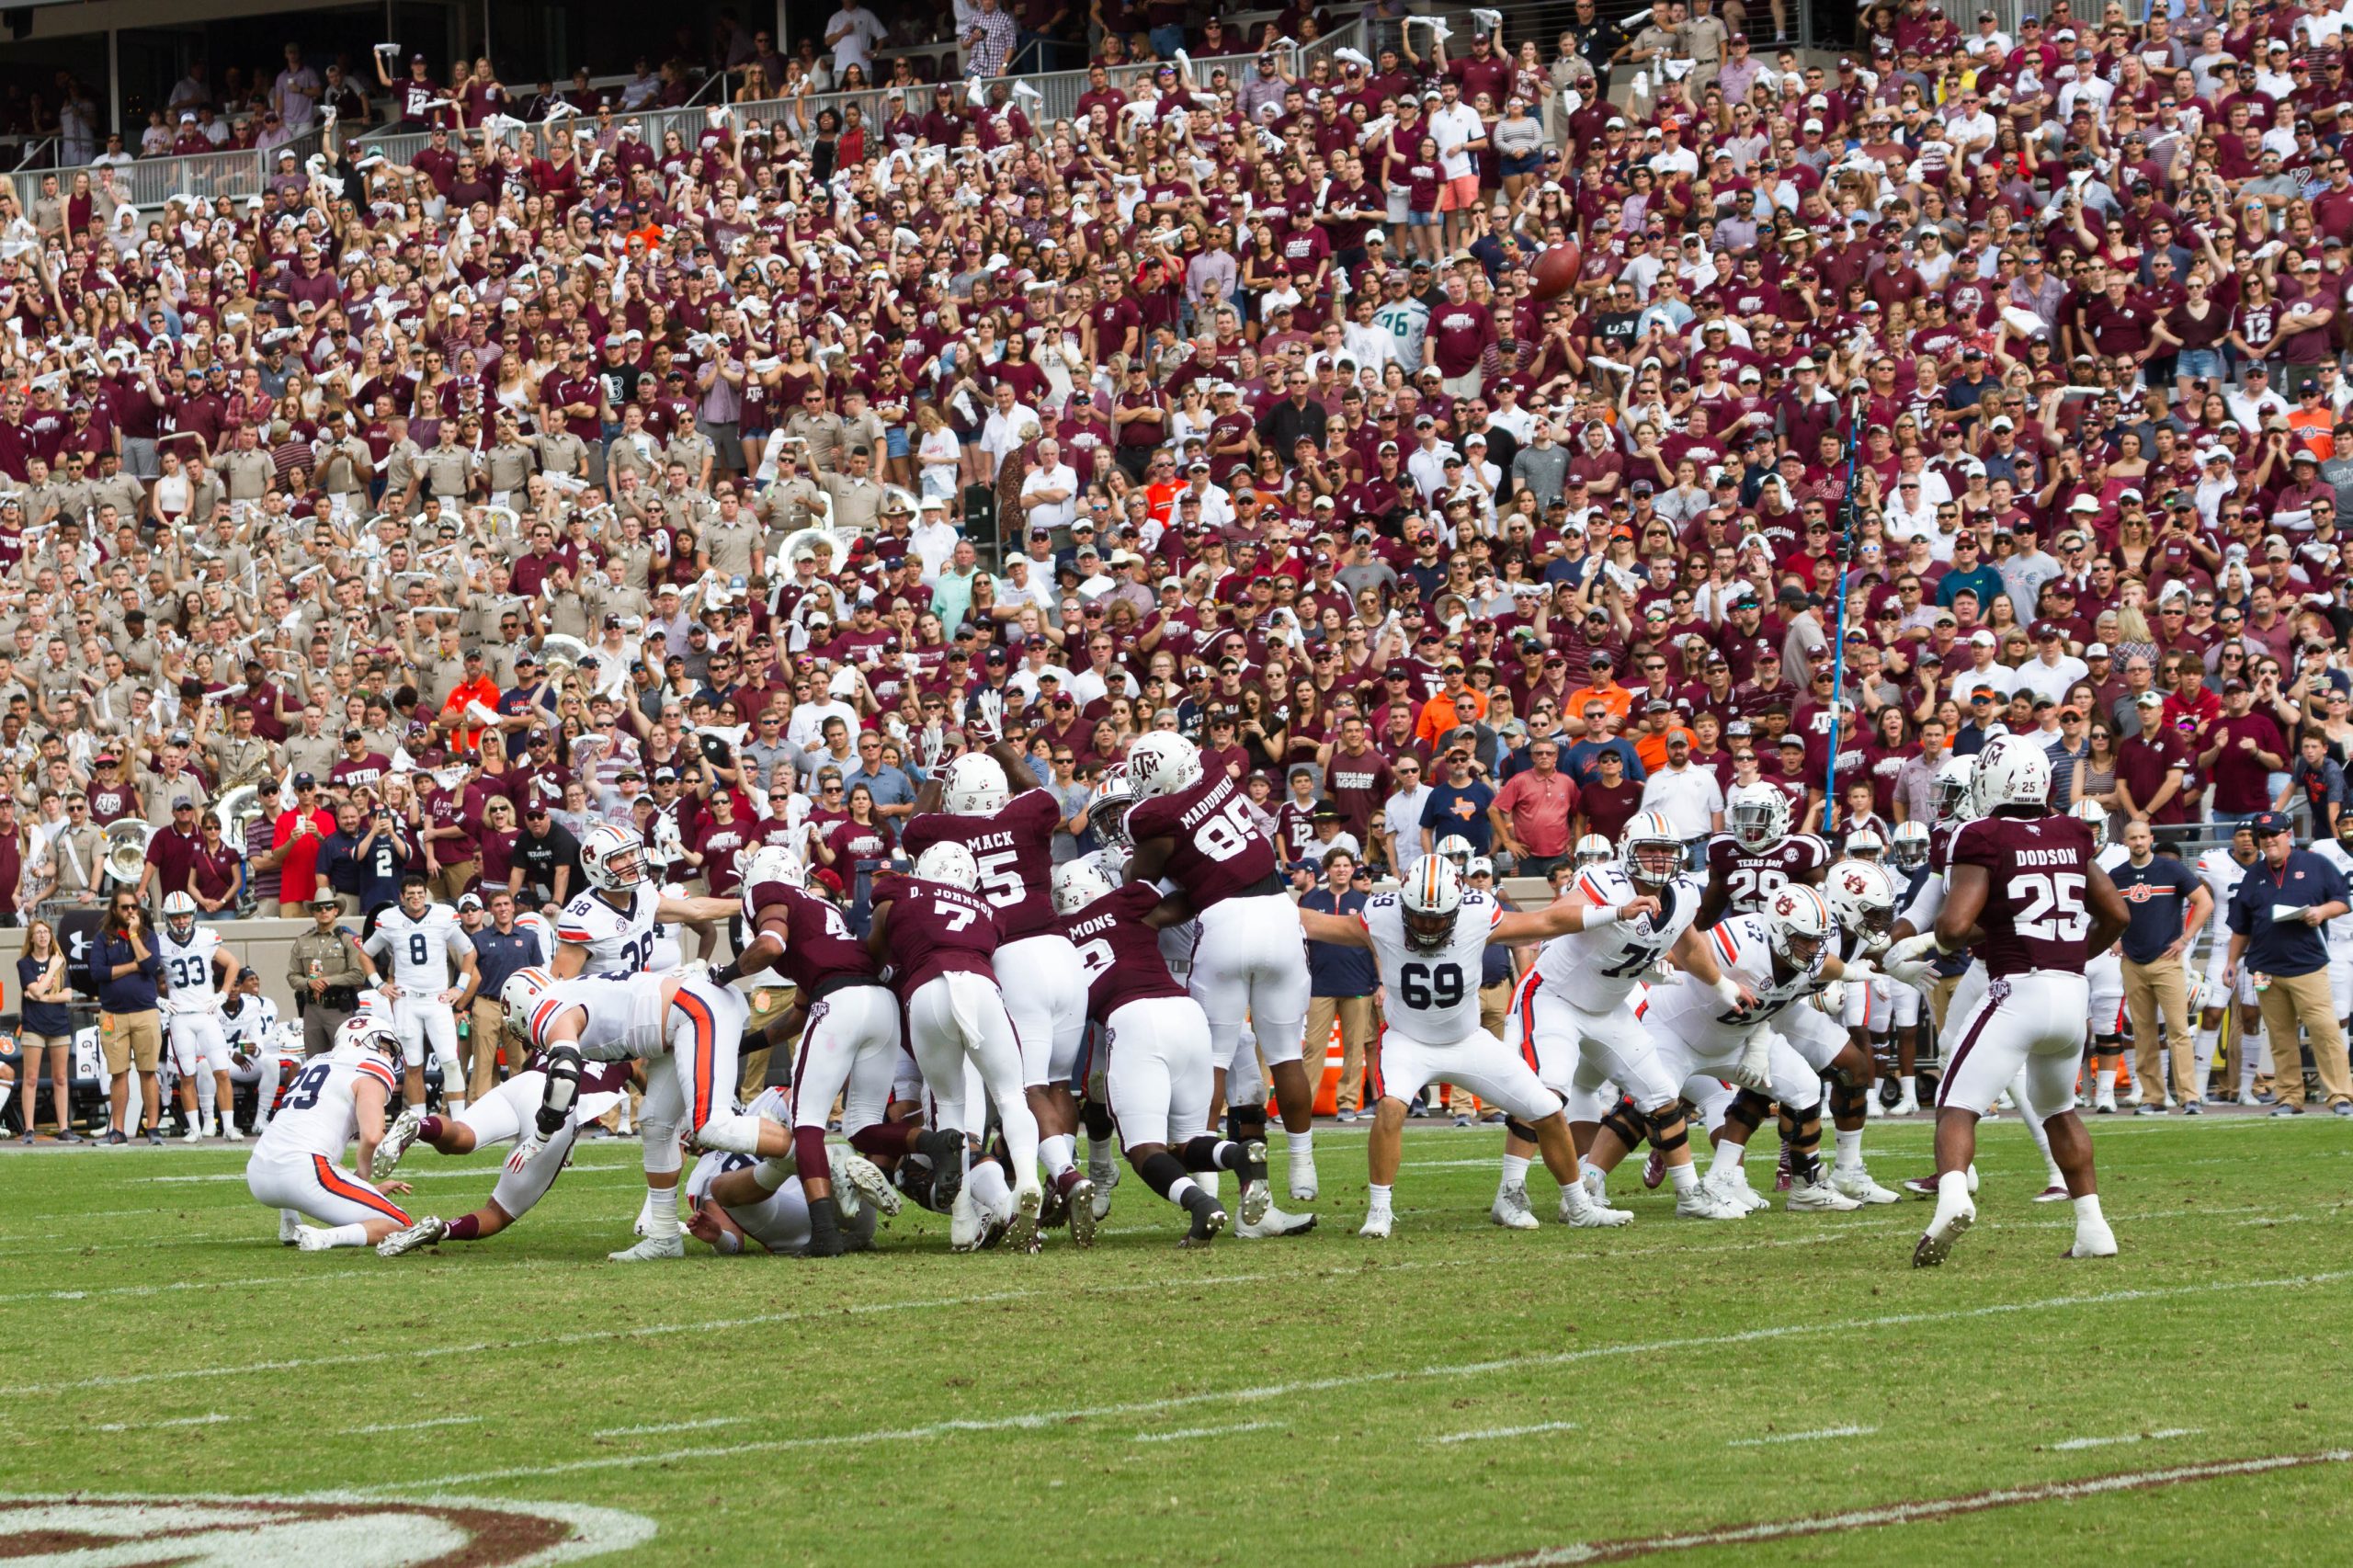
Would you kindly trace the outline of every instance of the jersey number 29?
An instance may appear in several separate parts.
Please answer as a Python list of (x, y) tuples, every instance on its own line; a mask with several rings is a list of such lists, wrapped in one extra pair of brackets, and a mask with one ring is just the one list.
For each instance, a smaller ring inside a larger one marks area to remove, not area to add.
[(307, 1066), (286, 1092), (285, 1109), (300, 1111), (313, 1108), (317, 1103), (320, 1094), (333, 1070), (331, 1062), (320, 1060)]

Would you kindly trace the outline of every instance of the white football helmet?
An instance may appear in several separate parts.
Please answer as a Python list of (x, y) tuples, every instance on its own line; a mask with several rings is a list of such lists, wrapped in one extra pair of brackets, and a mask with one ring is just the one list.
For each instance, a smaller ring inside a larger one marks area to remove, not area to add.
[(1058, 915), (1072, 915), (1117, 890), (1110, 877), (1088, 857), (1065, 862), (1054, 868), (1051, 878), (1051, 895)]
[(1131, 747), (1127, 760), (1128, 778), (1131, 795), (1138, 802), (1188, 789), (1201, 778), (1202, 770), (1198, 745), (1179, 733), (1169, 731), (1154, 731), (1139, 737)]
[(990, 815), (1001, 810), (1010, 798), (1010, 789), (1004, 769), (995, 758), (982, 752), (969, 752), (951, 760), (943, 776), (942, 810), (955, 815)]
[(338, 1047), (347, 1045), (356, 1046), (382, 1059), (397, 1072), (403, 1069), (404, 1055), (399, 1038), (387, 1018), (359, 1014), (338, 1027), (335, 1042)]
[(2108, 812), (2096, 801), (2086, 799), (2077, 801), (2070, 807), (2068, 814), (2090, 824), (2095, 852), (2104, 849), (2109, 841)]
[(913, 873), (917, 879), (948, 884), (970, 892), (977, 888), (979, 878), (977, 864), (970, 850), (961, 844), (942, 842), (935, 844), (925, 849), (914, 863)]
[(1088, 802), (1087, 812), (1089, 826), (1098, 843), (1123, 851), (1132, 848), (1124, 816), (1134, 800), (1126, 763), (1114, 763), (1104, 770)]
[(1461, 835), (1449, 835), (1437, 840), (1433, 851), (1435, 855), (1447, 860), (1460, 875), (1463, 873), (1475, 853), (1474, 846)]
[(1978, 755), (1972, 790), (1972, 805), (1981, 816), (2004, 807), (2047, 805), (2052, 779), (2051, 757), (2040, 744), (2020, 736), (2003, 734), (1991, 738)]
[(1844, 847), (1844, 855), (1850, 859), (1877, 862), (1885, 852), (1885, 846), (1877, 832), (1867, 828), (1859, 830), (1847, 835)]
[(1766, 906), (1765, 913), (1769, 929), (1769, 947), (1776, 957), (1801, 971), (1811, 967), (1833, 928), (1834, 919), (1830, 905), (1818, 890), (1801, 884), (1789, 884), (1777, 891)]
[(1939, 825), (1969, 820), (1980, 812), (1974, 799), (1973, 786), (1979, 757), (1949, 757), (1938, 766), (1933, 785), (1932, 799), (1936, 824)]
[(508, 1030), (517, 1037), (528, 1039), (529, 1021), (533, 1006), (556, 983), (550, 970), (533, 965), (518, 971), (509, 977), (501, 989), (499, 998)]
[(1733, 838), (1741, 848), (1753, 854), (1768, 850), (1788, 835), (1790, 815), (1789, 798), (1777, 787), (1761, 782), (1734, 786), (1728, 795), (1726, 816)]
[(1407, 946), (1419, 952), (1429, 953), (1442, 949), (1450, 939), (1462, 898), (1461, 881), (1453, 865), (1443, 854), (1432, 853), (1417, 862), (1399, 892)]
[(766, 844), (756, 846), (741, 858), (740, 881), (747, 890), (757, 883), (780, 882), (797, 888), (805, 886), (807, 873), (805, 866), (798, 856), (784, 846)]
[(1623, 873), (1643, 892), (1653, 892), (1665, 887), (1685, 866), (1685, 851), (1682, 839), (1663, 813), (1654, 811), (1637, 812), (1622, 830), (1618, 853)]
[(643, 840), (636, 830), (603, 821), (591, 825), (583, 835), (579, 850), (579, 859), (584, 877), (593, 888), (608, 892), (627, 892), (646, 881), (646, 859)]
[(1894, 830), (1890, 857), (1894, 866), (1908, 870), (1927, 864), (1930, 847), (1930, 834), (1926, 824), (1915, 820), (1898, 824)]
[(175, 941), (184, 943), (192, 937), (199, 907), (194, 898), (184, 890), (165, 895), (161, 906), (166, 928)]
[(1608, 863), (1617, 858), (1618, 851), (1607, 837), (1598, 834), (1587, 834), (1578, 839), (1573, 850), (1574, 864), (1580, 869)]
[(1875, 862), (1848, 860), (1832, 866), (1824, 883), (1829, 902), (1842, 927), (1851, 935), (1865, 937), (1886, 932), (1893, 925), (1897, 890), (1891, 873)]

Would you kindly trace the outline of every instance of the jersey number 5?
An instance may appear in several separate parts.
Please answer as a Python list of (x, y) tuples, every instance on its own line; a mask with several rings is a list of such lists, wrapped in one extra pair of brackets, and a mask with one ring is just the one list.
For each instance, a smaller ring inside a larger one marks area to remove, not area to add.
[(2083, 874), (2065, 872), (2048, 873), (2033, 872), (2013, 876), (2007, 888), (2008, 897), (2018, 907), (2012, 917), (2013, 929), (2021, 937), (2050, 941), (2076, 942), (2084, 939), (2091, 924), (2084, 900), (2087, 880)]
[(978, 857), (979, 887), (989, 903), (997, 908), (1008, 908), (1019, 903), (1025, 896), (1026, 887), (1017, 864), (1019, 851), (1005, 850)]

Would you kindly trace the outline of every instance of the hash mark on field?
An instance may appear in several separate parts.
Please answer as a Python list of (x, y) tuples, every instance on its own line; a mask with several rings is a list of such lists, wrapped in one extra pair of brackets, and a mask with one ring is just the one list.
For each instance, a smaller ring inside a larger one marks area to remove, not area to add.
[(481, 1423), (483, 1417), (478, 1415), (444, 1417), (413, 1422), (378, 1424), (348, 1429), (355, 1434), (370, 1434), (420, 1430)]
[(1169, 1442), (1275, 1428), (1279, 1423), (1260, 1421), (1213, 1426), (1188, 1428), (1162, 1433), (1137, 1433), (1131, 1438), (1132, 1443)]
[(1432, 1439), (1438, 1444), (1445, 1445), (1527, 1436), (1550, 1432), (1577, 1430), (1580, 1424), (1571, 1421), (1556, 1421), (1522, 1426), (1491, 1428), (1444, 1435)]
[[(1056, 1428), (1089, 1419), (1155, 1415), (1192, 1407), (1281, 1399), (1341, 1390), (1561, 1367), (1607, 1358), (1715, 1348), (1801, 1337), (1967, 1322), (2039, 1311), (2336, 1284), (2353, 1278), (2353, 1269), (2309, 1275), (2152, 1289), (2137, 1289), (1841, 1321), (1812, 1321), (1735, 1332), (1524, 1355), (1478, 1363), (1448, 1363), (1421, 1368), (1358, 1372), (1154, 1400), (954, 1420), (858, 1433), (763, 1440), (496, 1469), (384, 1483), (356, 1489), (364, 1494), (446, 1487), (498, 1480), (540, 1478), (603, 1470), (811, 1449), (849, 1448), (961, 1434)], [(628, 1336), (628, 1330), (562, 1336), (564, 1343)], [(198, 1369), (192, 1373), (96, 1380), (105, 1384), (180, 1375), (217, 1375)], [(389, 1359), (395, 1353), (336, 1359)], [(1170, 1282), (1181, 1289), (1198, 1289), (1198, 1282)], [(20, 1392), (40, 1394), (55, 1389), (34, 1387)], [(402, 1358), (433, 1352), (401, 1351)]]
[(2266, 1473), (2283, 1470), (2353, 1460), (2353, 1449), (2333, 1450), (2193, 1464), (2168, 1469), (2034, 1484), (1825, 1515), (1762, 1521), (1674, 1535), (1658, 1535), (1609, 1541), (1578, 1542), (1477, 1562), (1469, 1568), (1546, 1568), (1622, 1561), (1667, 1551), (1775, 1540), (1953, 1517), (2010, 1506), (2064, 1501), (2201, 1480)]
[(2200, 1434), (2203, 1428), (2162, 1428), (2143, 1433), (2134, 1433), (2108, 1437), (2079, 1437), (2055, 1442), (2047, 1446), (2057, 1451), (2072, 1451), (2109, 1446), (2137, 1444), (2145, 1441), (2157, 1441)]
[(1874, 1434), (1880, 1429), (1875, 1426), (1847, 1425), (1827, 1428), (1729, 1440), (1725, 1446), (1733, 1448), (1750, 1448)]
[(715, 1417), (698, 1420), (614, 1427), (592, 1431), (589, 1435), (592, 1439), (661, 1434), (683, 1431), (708, 1429), (743, 1424), (753, 1418), (747, 1417)]
[(139, 1430), (200, 1426), (229, 1423), (244, 1419), (242, 1415), (216, 1413), (198, 1416), (165, 1419), (148, 1422), (101, 1424), (94, 1427), (96, 1431), (112, 1433)]

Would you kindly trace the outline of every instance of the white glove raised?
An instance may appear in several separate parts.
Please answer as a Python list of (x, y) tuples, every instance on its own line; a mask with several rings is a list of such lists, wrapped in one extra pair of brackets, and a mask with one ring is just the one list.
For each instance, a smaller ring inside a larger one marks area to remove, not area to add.
[(1938, 949), (1933, 934), (1921, 934), (1893, 943), (1881, 960), (1881, 971), (1904, 983), (1916, 986), (1925, 985), (1929, 978), (1932, 960)]
[(520, 1173), (546, 1146), (535, 1126), (520, 1138), (506, 1162), (506, 1169), (511, 1173)]

